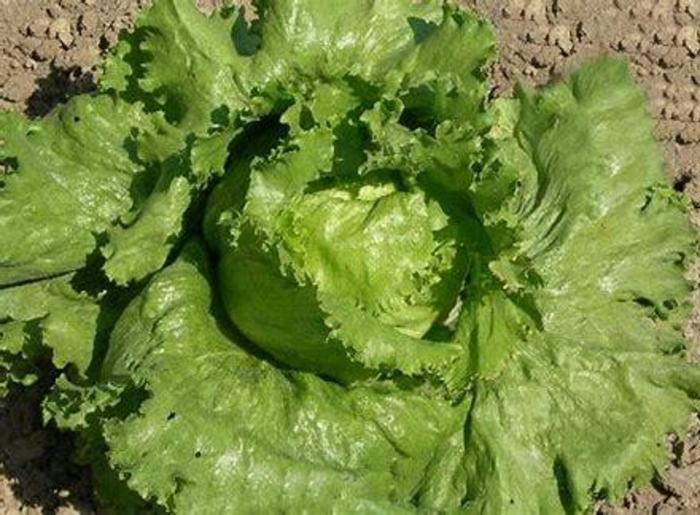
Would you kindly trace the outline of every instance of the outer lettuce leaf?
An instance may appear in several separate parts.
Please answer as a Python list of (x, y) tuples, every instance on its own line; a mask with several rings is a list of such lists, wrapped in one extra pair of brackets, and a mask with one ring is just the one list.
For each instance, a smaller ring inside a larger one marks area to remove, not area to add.
[(130, 187), (142, 168), (131, 157), (128, 144), (133, 132), (146, 131), (154, 124), (140, 108), (102, 96), (76, 98), (44, 119), (33, 123), (14, 113), (0, 113), (0, 160), (10, 169), (0, 193), (0, 286), (73, 271), (85, 265), (87, 257), (97, 246), (96, 237), (131, 207)]
[(353, 512), (410, 510), (411, 495), (419, 485), (432, 480), (424, 475), (446, 435), (458, 428), (464, 407), (452, 407), (444, 401), (377, 383), (349, 390), (309, 374), (280, 370), (245, 350), (247, 344), (221, 320), (208, 277), (207, 257), (198, 244), (189, 245), (175, 264), (159, 273), (128, 308), (115, 329), (102, 377), (110, 382), (124, 378), (144, 385), (150, 395), (136, 414), (124, 420), (106, 421), (105, 432), (112, 464), (128, 479), (128, 484), (145, 498), (153, 498), (175, 512), (203, 511), (216, 513), (293, 509), (300, 506), (312, 511), (340, 510)]
[(0, 290), (0, 351), (4, 355), (22, 356), (28, 366), (42, 356), (49, 357), (58, 369), (72, 364), (79, 377), (84, 376), (92, 360), (93, 348), (97, 332), (97, 321), (100, 309), (96, 301), (84, 293), (78, 293), (71, 283), (73, 276), (68, 276), (7, 288)]
[(547, 338), (534, 338), (531, 343), (498, 379), (477, 384), (466, 432), (465, 461), (468, 467), (466, 506), (477, 512), (494, 513), (577, 513), (590, 511), (598, 500), (620, 498), (629, 487), (646, 485), (654, 473), (661, 473), (667, 458), (664, 443), (664, 434), (685, 431), (690, 410), (699, 406), (690, 399), (697, 399), (700, 373), (677, 358), (642, 351), (612, 352), (588, 342)]
[[(521, 115), (516, 129), (522, 151), (533, 163), (521, 169), (520, 197), (513, 202), (523, 238), (518, 251), (528, 254), (544, 286), (532, 290), (543, 328), (512, 344), (511, 357), (500, 375), (476, 383), (469, 421), (466, 427), (467, 506), (476, 511), (489, 513), (580, 512), (590, 510), (597, 498), (618, 498), (632, 485), (644, 485), (666, 460), (662, 437), (669, 432), (683, 432), (690, 411), (699, 405), (700, 369), (685, 363), (679, 325), (685, 316), (688, 287), (683, 278), (684, 259), (693, 252), (692, 237), (681, 202), (658, 185), (665, 178), (642, 93), (633, 84), (623, 63), (605, 60), (581, 69), (566, 83), (539, 93), (521, 93)], [(505, 166), (521, 163), (523, 155), (500, 153)]]
[[(683, 276), (684, 268), (694, 251), (695, 237), (690, 229), (683, 201), (666, 185), (660, 153), (652, 138), (651, 121), (645, 109), (645, 97), (631, 81), (625, 65), (612, 61), (604, 61), (576, 73), (567, 85), (550, 90), (539, 99), (540, 110), (525, 102), (519, 131), (531, 149), (540, 180), (539, 205), (533, 203), (531, 213), (524, 218), (544, 236), (524, 242), (546, 286), (537, 297), (544, 313), (557, 312), (548, 319), (552, 331), (562, 334), (594, 334), (604, 327), (609, 334), (599, 336), (600, 343), (623, 348), (627, 342), (637, 348), (668, 351), (683, 347), (677, 330), (680, 319), (675, 313), (686, 300), (689, 288)], [(556, 219), (545, 216), (547, 202), (560, 202), (562, 216)], [(549, 117), (551, 104), (555, 104), (556, 122)], [(548, 130), (534, 129), (540, 123), (548, 123)], [(608, 86), (611, 82), (618, 85), (612, 92)], [(586, 272), (573, 274), (572, 269)]]
[(126, 483), (109, 464), (107, 454), (108, 449), (102, 433), (102, 421), (108, 418), (123, 419), (138, 409), (145, 397), (143, 390), (137, 387), (129, 380), (122, 382), (110, 382), (79, 386), (69, 380), (65, 374), (58, 377), (53, 390), (46, 398), (43, 403), (45, 422), (54, 424), (60, 429), (66, 431), (77, 431), (75, 458), (77, 462), (91, 467), (91, 479), (100, 511), (108, 513), (133, 514), (147, 514), (165, 513), (162, 509), (143, 500), (137, 493), (130, 489)]
[(228, 157), (229, 147), (237, 142), (240, 130), (235, 124), (225, 128), (213, 125), (208, 135), (197, 138), (187, 136), (173, 126), (163, 125), (157, 133), (146, 134), (136, 141), (137, 159), (146, 168), (144, 181), (133, 188), (134, 205), (130, 212), (121, 217), (120, 224), (111, 228), (107, 235), (108, 243), (101, 249), (106, 261), (104, 268), (106, 275), (117, 284), (124, 285), (141, 280), (160, 269), (166, 262), (172, 251), (189, 234), (198, 229), (195, 224), (187, 222), (187, 215), (198, 207), (200, 198), (213, 179), (223, 174)]
[[(204, 176), (210, 177), (215, 162), (206, 154), (206, 167), (201, 153), (185, 160), (178, 156), (191, 152), (181, 133), (168, 126), (160, 114), (145, 114), (140, 104), (131, 105), (104, 95), (78, 97), (40, 121), (29, 121), (14, 113), (0, 113), (0, 157), (5, 173), (0, 188), (0, 285), (0, 323), (3, 329), (0, 341), (2, 384), (33, 382), (37, 363), (49, 359), (59, 370), (69, 365), (82, 378), (92, 360), (102, 352), (98, 336), (98, 317), (111, 318), (111, 306), (100, 307), (98, 299), (110, 285), (94, 270), (101, 265), (97, 247), (109, 243), (101, 252), (109, 256), (105, 269), (109, 278), (123, 284), (146, 276), (162, 266), (182, 232), (184, 214)], [(194, 177), (197, 163), (203, 171)], [(159, 189), (168, 189), (167, 195), (159, 195)], [(106, 297), (107, 304), (117, 297)]]
[[(348, 79), (365, 88), (380, 88), (385, 94), (412, 89), (426, 83), (422, 104), (445, 105), (455, 88), (469, 96), (469, 111), (474, 113), (480, 110), (487, 92), (480, 69), (494, 48), (489, 26), (470, 15), (445, 8), (440, 0), (418, 2), (385, 0), (348, 2), (322, 0), (261, 2), (258, 12), (261, 18), (249, 27), (233, 9), (223, 9), (206, 18), (187, 0), (159, 1), (138, 20), (136, 31), (124, 39), (107, 65), (101, 88), (118, 92), (123, 98), (145, 100), (148, 109), (162, 109), (169, 120), (186, 132), (203, 133), (222, 111), (235, 118), (239, 115), (257, 115), (274, 110), (281, 100), (304, 90), (303, 84), (319, 80), (332, 81)], [(459, 66), (444, 49), (458, 46), (468, 38), (473, 42), (468, 51), (461, 51)], [(436, 70), (451, 78), (449, 87), (432, 85)], [(368, 31), (367, 26), (381, 29)]]
[(109, 277), (121, 284), (140, 279), (160, 268), (183, 230), (183, 217), (197, 190), (214, 174), (222, 171), (223, 165), (212, 156), (215, 149), (202, 150), (204, 140), (188, 145), (183, 134), (167, 124), (159, 114), (145, 114), (140, 104), (133, 105), (102, 95), (90, 97), (78, 97), (40, 121), (31, 122), (14, 113), (0, 113), (0, 159), (9, 171), (0, 192), (0, 284), (14, 284), (74, 271), (85, 266), (89, 255), (106, 239), (109, 243), (103, 251), (108, 258), (106, 270)]
[(103, 253), (106, 258), (105, 273), (118, 284), (125, 285), (134, 280), (140, 280), (162, 267), (174, 245), (183, 230), (184, 217), (193, 200), (194, 189), (185, 177), (173, 177), (167, 185), (158, 185), (138, 214), (138, 218), (130, 225), (126, 227), (118, 226), (109, 231), (109, 242), (103, 249)]
[(36, 382), (40, 373), (35, 364), (46, 354), (38, 341), (25, 331), (25, 324), (21, 322), (6, 322), (0, 325), (0, 371), (0, 398), (8, 394), (12, 385), (30, 386)]
[(248, 57), (238, 55), (231, 32), (236, 28), (236, 34), (249, 34), (244, 21), (229, 10), (206, 17), (196, 8), (195, 3), (186, 0), (158, 1), (138, 19), (134, 33), (124, 36), (113, 56), (106, 64), (104, 77), (100, 84), (101, 89), (118, 92), (126, 101), (144, 101), (148, 110), (162, 110), (169, 121), (175, 122), (187, 133), (193, 130), (204, 133), (210, 124), (213, 111), (236, 113), (255, 110), (251, 101), (250, 66)]

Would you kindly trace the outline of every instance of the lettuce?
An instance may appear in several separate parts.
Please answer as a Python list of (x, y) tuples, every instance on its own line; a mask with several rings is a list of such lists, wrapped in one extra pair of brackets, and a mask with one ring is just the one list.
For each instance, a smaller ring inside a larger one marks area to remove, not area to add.
[(688, 313), (686, 267), (696, 250), (683, 201), (667, 184), (644, 98), (622, 62), (606, 59), (585, 66), (563, 82), (539, 91), (519, 89), (514, 98), (491, 101), (484, 69), (495, 53), (490, 25), (442, 2), (291, 0), (257, 3), (259, 18), (249, 26), (233, 6), (204, 17), (190, 0), (156, 0), (108, 60), (99, 93), (75, 98), (43, 119), (31, 121), (13, 113), (0, 113), (0, 388), (33, 382), (47, 358), (62, 372), (44, 403), (45, 419), (79, 435), (79, 459), (92, 464), (99, 496), (121, 511), (162, 510), (183, 513), (312, 512), (369, 512), (581, 513), (648, 481), (665, 465), (664, 436), (682, 430), (700, 395), (700, 369), (687, 363), (680, 329)]

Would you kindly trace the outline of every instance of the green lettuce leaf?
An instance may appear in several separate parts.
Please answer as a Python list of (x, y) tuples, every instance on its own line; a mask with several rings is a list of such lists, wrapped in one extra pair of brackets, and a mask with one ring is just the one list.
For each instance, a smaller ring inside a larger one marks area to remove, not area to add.
[(592, 509), (597, 499), (618, 498), (631, 486), (645, 485), (667, 460), (663, 434), (684, 431), (689, 412), (698, 407), (700, 370), (685, 362), (680, 327), (686, 317), (688, 286), (682, 275), (687, 259), (695, 252), (683, 203), (662, 183), (665, 174), (641, 91), (633, 84), (625, 65), (616, 61), (602, 61), (577, 71), (567, 82), (540, 93), (520, 93), (520, 114), (515, 131), (520, 149), (500, 154), (503, 167), (519, 165), (527, 155), (532, 164), (521, 168), (520, 198), (512, 203), (522, 236), (517, 249), (528, 256), (542, 284), (533, 294), (542, 327), (510, 345), (512, 357), (499, 376), (476, 382), (465, 437), (468, 493), (465, 506), (480, 512), (584, 512)]
[[(30, 367), (42, 358), (49, 358), (58, 369), (71, 365), (79, 377), (84, 377), (92, 360), (93, 348), (97, 334), (97, 323), (100, 311), (97, 301), (86, 294), (77, 292), (72, 283), (74, 276), (69, 275), (49, 280), (11, 287), (0, 290), (0, 357), (0, 363), (6, 363), (14, 356), (14, 367), (20, 366), (18, 360), (24, 361), (23, 367)], [(10, 372), (10, 379), (18, 373)], [(28, 379), (17, 381), (26, 384)]]
[(99, 494), (123, 512), (173, 512), (580, 513), (647, 481), (665, 465), (664, 437), (681, 429), (700, 398), (700, 369), (687, 363), (681, 327), (689, 312), (684, 270), (697, 250), (682, 199), (668, 187), (643, 96), (622, 63), (605, 59), (584, 67), (560, 84), (489, 103), (485, 70), (495, 45), (488, 24), (439, 0), (284, 0), (256, 2), (260, 18), (249, 26), (232, 6), (204, 17), (190, 0), (156, 0), (108, 61), (99, 94), (79, 97), (37, 122), (9, 113), (0, 117), (0, 389), (35, 379), (45, 358), (63, 371), (44, 405), (46, 422), (79, 434), (79, 459), (92, 464)]
[(350, 391), (309, 374), (280, 370), (247, 350), (247, 342), (222, 317), (209, 281), (208, 258), (198, 243), (187, 247), (177, 262), (156, 275), (141, 295), (127, 308), (114, 331), (102, 374), (104, 380), (117, 381), (123, 378), (144, 385), (150, 394), (134, 415), (124, 420), (106, 420), (105, 433), (111, 464), (128, 478), (128, 484), (145, 498), (153, 498), (175, 512), (189, 512), (204, 508), (207, 512), (266, 511), (302, 505), (311, 510), (359, 511), (410, 508), (410, 498), (417, 484), (431, 480), (423, 475), (446, 434), (458, 425), (464, 407), (450, 406), (448, 402), (382, 384), (369, 384)]
[(149, 131), (154, 123), (140, 108), (103, 96), (93, 97), (78, 97), (40, 121), (29, 121), (14, 113), (0, 113), (0, 159), (8, 167), (0, 193), (0, 284), (6, 285), (73, 271), (85, 266), (87, 258), (98, 245), (97, 238), (112, 225), (119, 216), (132, 208), (130, 188), (141, 168), (131, 157), (128, 143), (134, 131)]

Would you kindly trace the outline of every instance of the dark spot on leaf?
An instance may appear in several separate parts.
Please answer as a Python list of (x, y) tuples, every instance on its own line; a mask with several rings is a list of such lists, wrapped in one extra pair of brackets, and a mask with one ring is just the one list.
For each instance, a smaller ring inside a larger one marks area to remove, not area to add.
[(170, 412), (167, 417), (167, 420), (170, 421), (176, 418), (177, 414), (174, 412)]
[(195, 458), (201, 458), (202, 454), (201, 451), (196, 451), (195, 454)]

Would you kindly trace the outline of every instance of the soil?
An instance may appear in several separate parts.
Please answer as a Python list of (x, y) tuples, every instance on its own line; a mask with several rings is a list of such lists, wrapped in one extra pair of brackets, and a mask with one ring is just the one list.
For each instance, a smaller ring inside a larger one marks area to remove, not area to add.
[(71, 435), (42, 427), (40, 409), (40, 403), (54, 378), (48, 377), (43, 383), (22, 391), (16, 390), (0, 403), (0, 514), (14, 514), (32, 515), (55, 513), (61, 515), (86, 514), (95, 513), (89, 470), (74, 464), (72, 457), (74, 443)]
[[(700, 0), (469, 0), (461, 2), (491, 19), (499, 32), (500, 58), (491, 69), (495, 95), (507, 94), (516, 82), (532, 85), (546, 84), (597, 55), (610, 54), (628, 58), (637, 80), (647, 90), (659, 140), (666, 149), (669, 173), (677, 189), (686, 193), (693, 204), (691, 218), (700, 228)], [(120, 31), (130, 27), (135, 16), (150, 0), (0, 0), (0, 109), (20, 110), (31, 116), (41, 116), (72, 95), (93, 89), (99, 74), (99, 61), (115, 42)], [(70, 463), (71, 438), (42, 427), (38, 408), (44, 384), (21, 394), (15, 394), (0, 403), (0, 513), (91, 513), (95, 510), (87, 471)], [(669, 438), (670, 467), (659, 475), (653, 487), (629, 494), (617, 507), (600, 506), (603, 513), (700, 513), (700, 418), (694, 416), (687, 436)], [(698, 288), (695, 294), (695, 312), (685, 332), (692, 345), (691, 359), (700, 362), (700, 263), (690, 273), (690, 278)], [(205, 12), (215, 8), (222, 0), (195, 0)]]

